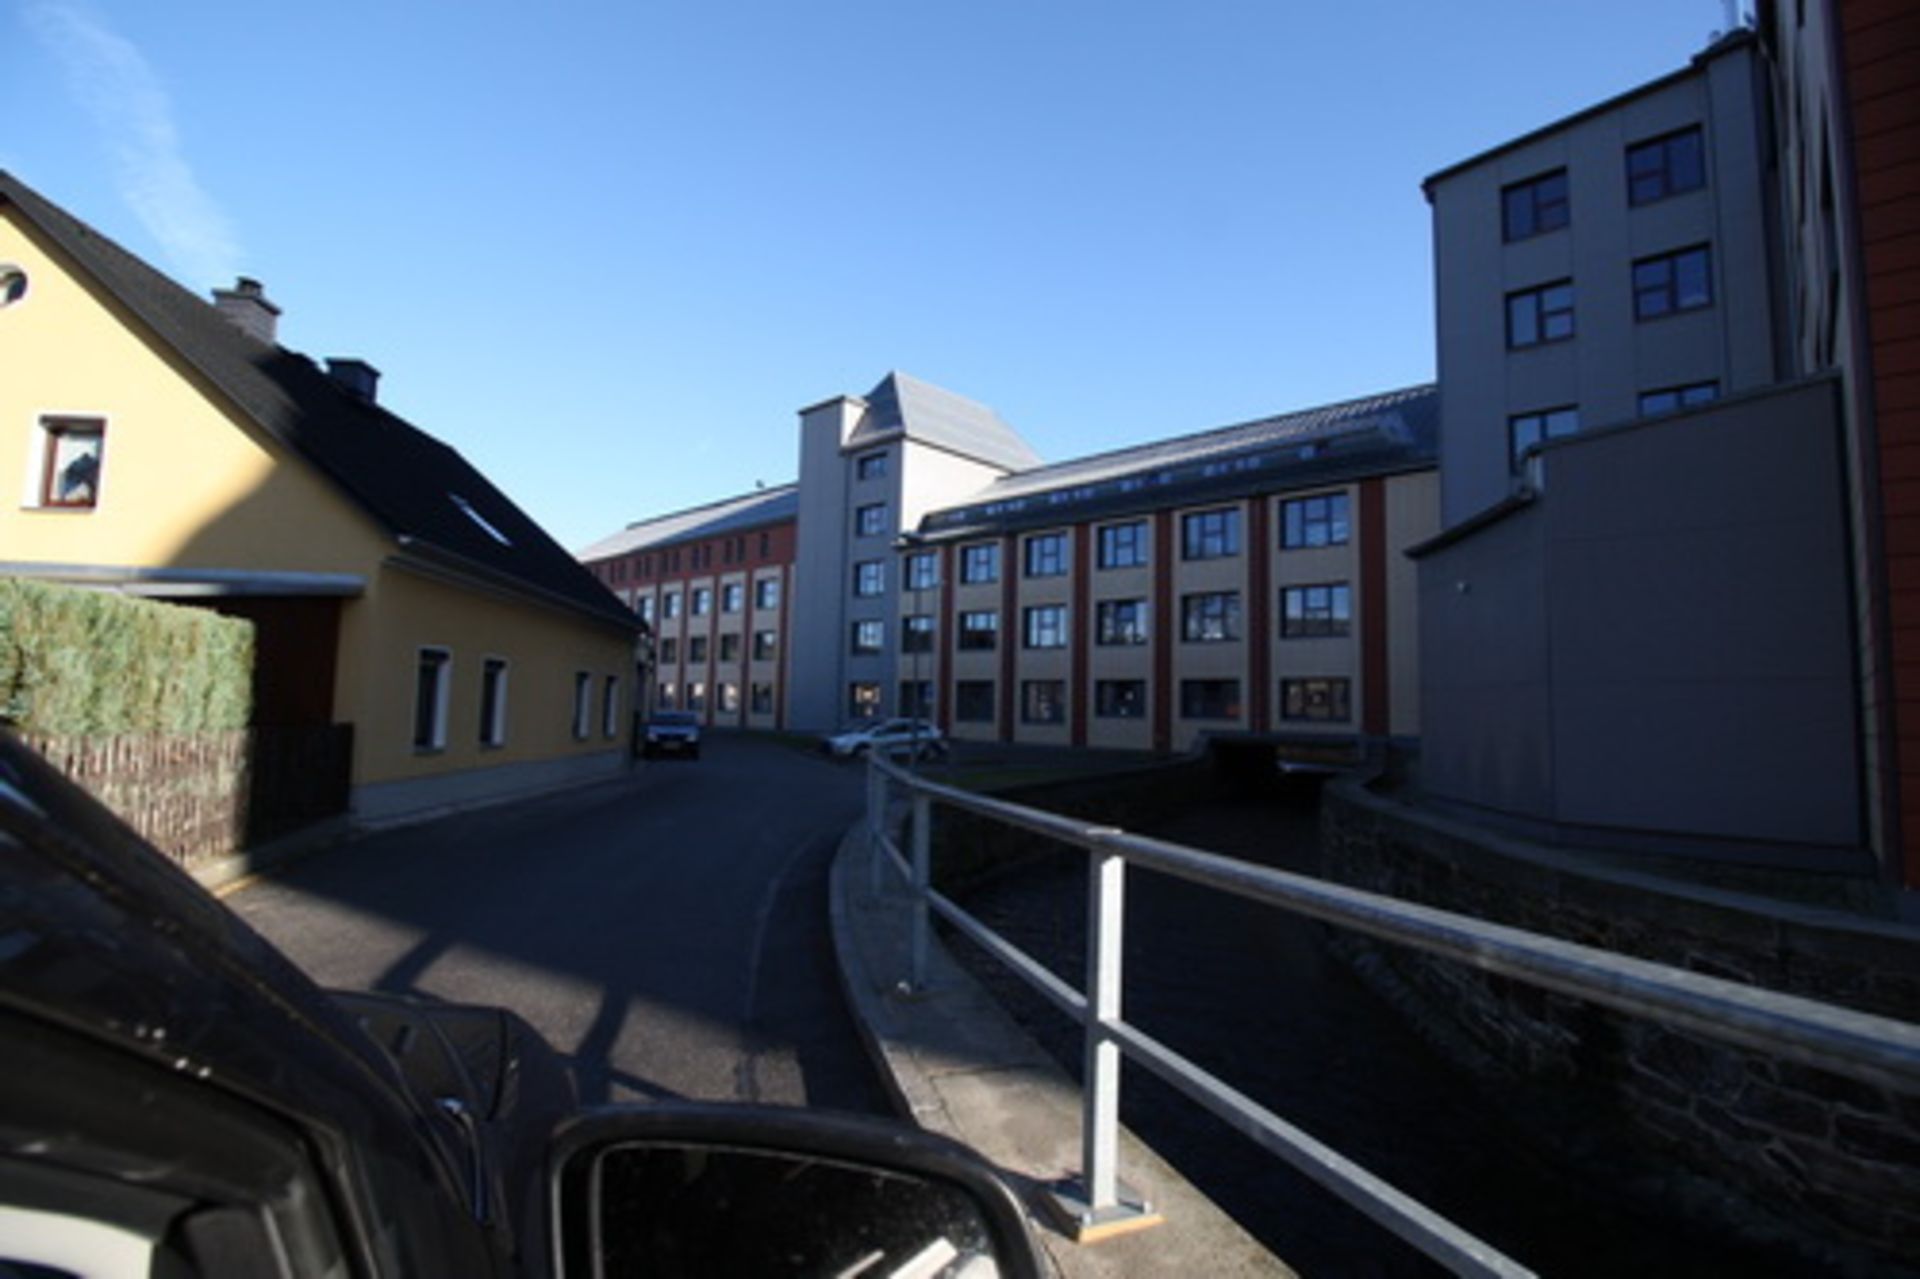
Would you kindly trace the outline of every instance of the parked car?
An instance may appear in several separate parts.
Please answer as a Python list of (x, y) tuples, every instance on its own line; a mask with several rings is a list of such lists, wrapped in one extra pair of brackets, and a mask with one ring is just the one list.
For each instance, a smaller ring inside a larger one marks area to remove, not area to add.
[(676, 1102), (579, 1110), (561, 1060), (528, 1024), (505, 1010), (323, 991), (247, 925), (10, 734), (0, 729), (0, 1196), (0, 1274), (332, 1276), (564, 1279), (624, 1275), (887, 1274), (1039, 1276), (1041, 1266), (1017, 1201), (995, 1172), (965, 1148), (897, 1123), (795, 1110)]
[(670, 754), (683, 755), (691, 759), (699, 759), (701, 731), (697, 715), (691, 711), (659, 710), (651, 715), (645, 724), (642, 754), (648, 758)]
[(939, 728), (929, 721), (909, 718), (894, 718), (875, 721), (858, 721), (821, 738), (821, 749), (835, 758), (848, 758), (875, 751), (891, 757), (900, 756), (923, 759), (944, 757), (948, 752), (948, 745)]

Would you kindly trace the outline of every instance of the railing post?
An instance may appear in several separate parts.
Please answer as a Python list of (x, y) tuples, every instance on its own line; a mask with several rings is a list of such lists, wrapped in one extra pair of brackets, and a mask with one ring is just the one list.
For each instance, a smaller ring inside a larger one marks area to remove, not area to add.
[(1117, 1207), (1117, 1132), (1121, 1054), (1118, 1046), (1106, 1032), (1106, 1024), (1121, 1016), (1123, 922), (1125, 859), (1117, 854), (1094, 850), (1089, 853), (1088, 931), (1087, 947), (1088, 1017), (1085, 1025), (1082, 1160), (1088, 1212), (1096, 1217)]
[(930, 928), (928, 893), (930, 887), (931, 801), (930, 796), (916, 790), (912, 796), (911, 818), (912, 822), (911, 856), (912, 872), (912, 919), (910, 985), (915, 993), (925, 990)]
[(1088, 852), (1088, 918), (1081, 1168), (1079, 1181), (1057, 1185), (1048, 1201), (1060, 1226), (1077, 1242), (1085, 1244), (1159, 1224), (1163, 1217), (1118, 1177), (1118, 1118), (1122, 1050), (1108, 1028), (1121, 1021), (1125, 857), (1103, 846), (1104, 839), (1120, 832), (1106, 829), (1086, 831), (1080, 841)]

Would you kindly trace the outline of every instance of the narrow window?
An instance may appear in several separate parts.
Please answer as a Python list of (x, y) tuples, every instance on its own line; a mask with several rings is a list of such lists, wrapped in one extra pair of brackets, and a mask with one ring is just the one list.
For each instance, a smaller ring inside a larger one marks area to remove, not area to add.
[(770, 661), (774, 659), (777, 651), (777, 633), (771, 629), (755, 631), (753, 640), (752, 655), (754, 661)]
[(447, 741), (447, 704), (451, 665), (450, 651), (442, 648), (420, 648), (417, 660), (415, 711), (413, 725), (413, 747), (420, 752), (433, 752), (445, 749)]
[(721, 609), (723, 613), (737, 613), (741, 611), (744, 601), (744, 586), (740, 583), (729, 583), (722, 586), (721, 591)]
[(767, 577), (759, 580), (756, 584), (756, 609), (770, 609), (778, 607), (780, 602), (780, 580), (775, 577)]
[(576, 672), (574, 679), (572, 733), (575, 740), (587, 740), (590, 730), (590, 704), (592, 677), (588, 672)]
[(875, 536), (884, 532), (886, 508), (884, 502), (857, 507), (855, 514), (855, 535), (860, 536)]
[(619, 681), (617, 676), (609, 675), (604, 677), (602, 689), (601, 712), (603, 736), (610, 740), (618, 735)]
[(873, 597), (882, 594), (884, 589), (884, 570), (882, 561), (863, 561), (855, 564), (854, 569), (853, 594), (857, 597)]
[(482, 747), (495, 748), (503, 746), (506, 739), (506, 714), (508, 679), (508, 662), (499, 658), (483, 659), (482, 670), (479, 727), (479, 742)]
[(856, 478), (863, 481), (883, 478), (886, 474), (887, 455), (883, 452), (875, 452), (859, 456), (855, 463)]
[(929, 653), (933, 651), (934, 620), (931, 615), (909, 615), (902, 619), (901, 652), (906, 653)]

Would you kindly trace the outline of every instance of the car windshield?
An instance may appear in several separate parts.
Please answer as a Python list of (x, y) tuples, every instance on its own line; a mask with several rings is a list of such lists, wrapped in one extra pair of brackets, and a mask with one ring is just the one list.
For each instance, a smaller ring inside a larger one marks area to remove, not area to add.
[(651, 722), (658, 725), (667, 725), (682, 726), (696, 724), (696, 717), (692, 712), (676, 711), (661, 711), (654, 714)]

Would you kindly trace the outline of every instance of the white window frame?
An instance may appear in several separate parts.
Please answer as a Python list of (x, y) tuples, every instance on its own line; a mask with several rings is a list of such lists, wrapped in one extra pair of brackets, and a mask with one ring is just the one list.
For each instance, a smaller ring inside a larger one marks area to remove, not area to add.
[[(481, 682), (479, 743), (482, 748), (497, 749), (506, 745), (507, 708), (510, 677), (510, 663), (507, 658), (496, 655), (485, 655), (481, 662)], [(491, 709), (487, 700), (487, 681), (490, 672), (498, 672)]]
[(618, 735), (618, 720), (620, 679), (617, 675), (609, 674), (603, 677), (602, 698), (602, 730), (604, 738), (611, 739)]
[[(25, 509), (81, 514), (97, 509), (104, 499), (106, 473), (105, 440), (110, 431), (110, 422), (106, 415), (95, 412), (44, 412), (39, 414), (31, 439), (21, 494), (21, 507)], [(61, 503), (48, 501), (51, 478), (49, 470), (55, 449), (54, 439), (65, 429), (80, 428), (97, 433), (100, 439), (98, 468), (95, 475), (93, 500), (88, 503)]]
[[(436, 645), (421, 645), (416, 648), (415, 670), (416, 684), (410, 728), (415, 752), (422, 754), (443, 752), (447, 747), (448, 707), (453, 667), (452, 649)], [(432, 708), (432, 722), (427, 739), (422, 741), (420, 696), (422, 689), (423, 666), (430, 655), (437, 658)]]
[(592, 677), (590, 671), (576, 671), (574, 677), (573, 736), (576, 741), (586, 741), (590, 735), (590, 704)]

